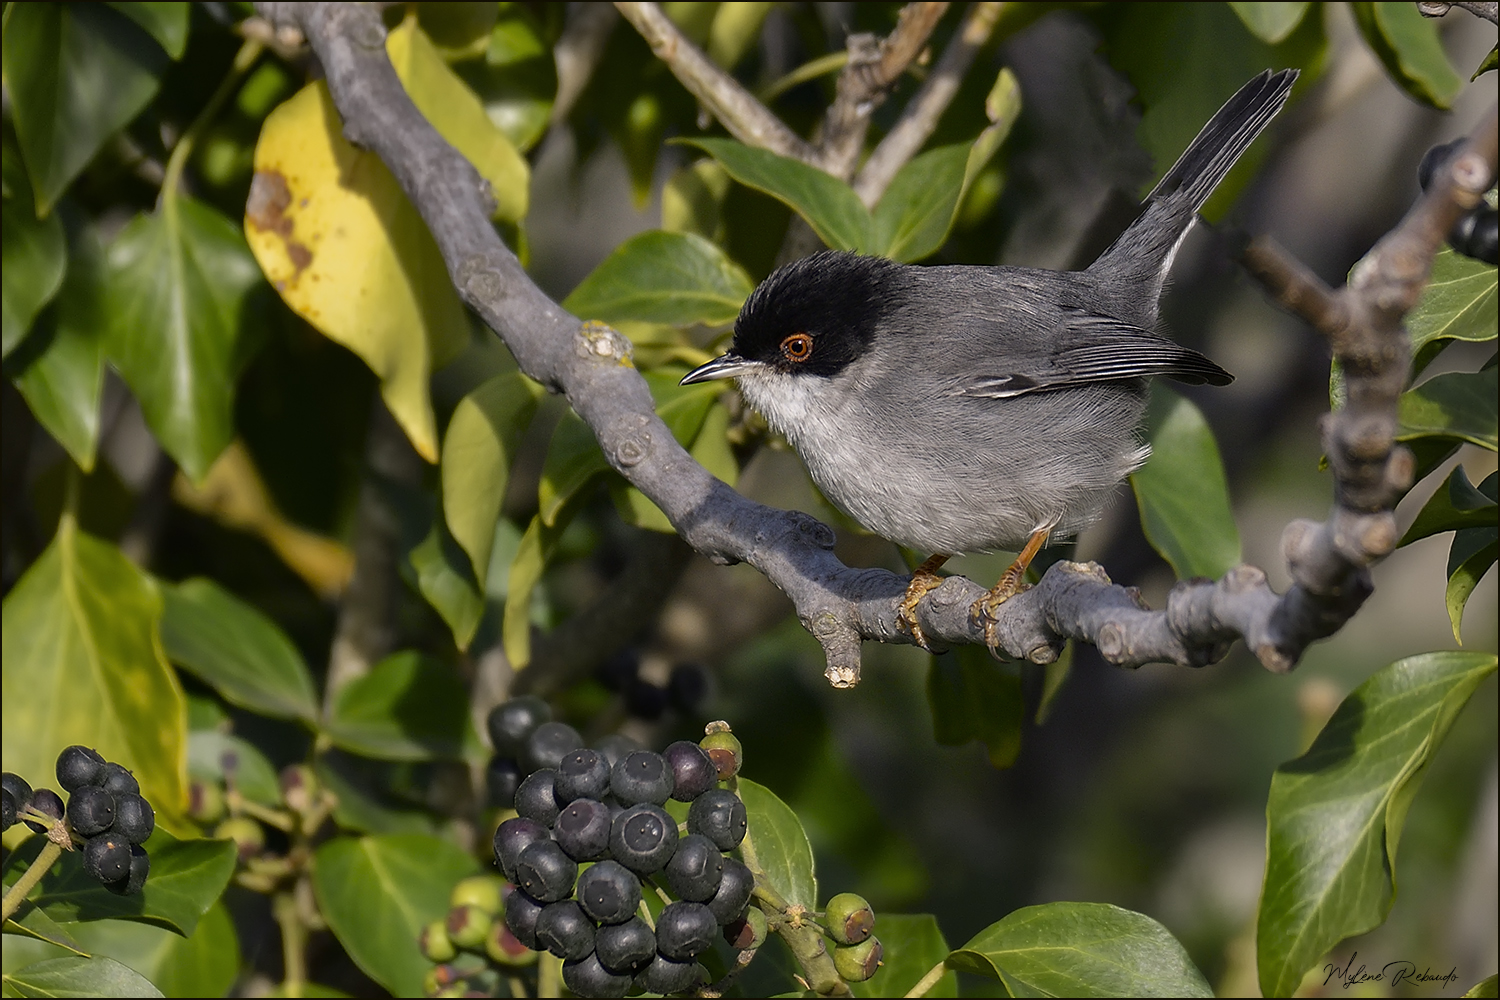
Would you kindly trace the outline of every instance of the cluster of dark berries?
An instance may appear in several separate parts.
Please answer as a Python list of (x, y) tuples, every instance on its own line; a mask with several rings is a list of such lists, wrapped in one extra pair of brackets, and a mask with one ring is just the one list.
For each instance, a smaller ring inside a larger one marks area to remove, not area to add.
[[(719, 722), (701, 745), (681, 740), (659, 754), (638, 749), (611, 760), (606, 751), (584, 747), (575, 730), (546, 718), (545, 706), (534, 699), (517, 699), (499, 706), (488, 720), (497, 753), (526, 762), (528, 773), (512, 796), (518, 816), (501, 823), (494, 837), (496, 863), (517, 890), (504, 901), (505, 924), (520, 944), (561, 957), (564, 983), (577, 995), (587, 997), (623, 996), (634, 990), (667, 995), (692, 991), (707, 975), (697, 960), (722, 930), (732, 943), (746, 932), (746, 914), (754, 882), (750, 869), (727, 853), (738, 847), (747, 830), (746, 809), (736, 794), (718, 786), (737, 772), (741, 757), (738, 740)], [(652, 924), (642, 903), (644, 892), (661, 893), (671, 899)], [(664, 807), (670, 798), (687, 805), (686, 836)]]
[(501, 979), (537, 962), (538, 954), (516, 940), (504, 923), (505, 899), (517, 891), (496, 875), (478, 875), (460, 881), (452, 891), (448, 915), (424, 927), (419, 940), (422, 953), (435, 964), (426, 977), (424, 984), (428, 997), (498, 996)]
[[(1456, 252), (1492, 265), (1500, 261), (1500, 210), (1481, 199), (1479, 204), (1459, 218), (1449, 233), (1448, 242)], [(1465, 136), (1448, 143), (1436, 145), (1428, 150), (1419, 165), (1418, 178), (1421, 187), (1425, 192), (1439, 168), (1445, 165), (1467, 141)]]
[(24, 779), (7, 771), (3, 776), (3, 817), (6, 830), (20, 819), (35, 832), (48, 834), (50, 825), (24, 818), (28, 811), (51, 820), (53, 825), (66, 818), (66, 831), (82, 842), (84, 869), (112, 892), (126, 895), (140, 892), (150, 871), (149, 857), (141, 845), (152, 834), (155, 824), (155, 812), (140, 792), (139, 784), (127, 768), (106, 760), (94, 749), (76, 745), (65, 748), (56, 761), (56, 778), (70, 796), (66, 806), (56, 793), (48, 789), (33, 790)]
[(596, 678), (606, 688), (621, 695), (627, 711), (633, 716), (647, 720), (656, 720), (671, 708), (689, 717), (693, 714), (707, 693), (707, 677), (703, 667), (693, 663), (681, 663), (672, 668), (665, 687), (640, 676), (640, 657), (635, 649), (624, 649), (607, 660), (596, 670)]

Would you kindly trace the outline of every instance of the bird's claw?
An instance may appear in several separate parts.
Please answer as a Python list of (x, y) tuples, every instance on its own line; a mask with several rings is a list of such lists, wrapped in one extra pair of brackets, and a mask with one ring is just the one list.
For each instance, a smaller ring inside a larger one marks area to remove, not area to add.
[(923, 630), (917, 620), (916, 606), (930, 591), (942, 584), (943, 578), (919, 568), (912, 576), (905, 595), (898, 609), (898, 624), (906, 630), (918, 646), (929, 652), (933, 651)]
[(994, 630), (998, 623), (998, 609), (1008, 600), (1031, 588), (1030, 584), (1022, 582), (1023, 569), (1019, 574), (1007, 570), (995, 587), (973, 603), (970, 609), (970, 619), (982, 628), (987, 646), (992, 650), (998, 649), (999, 640)]

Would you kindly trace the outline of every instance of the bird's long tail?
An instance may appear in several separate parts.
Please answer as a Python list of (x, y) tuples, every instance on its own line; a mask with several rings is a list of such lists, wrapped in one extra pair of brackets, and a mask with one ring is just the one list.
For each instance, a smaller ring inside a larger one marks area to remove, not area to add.
[(1195, 216), (1238, 159), (1284, 106), (1299, 71), (1291, 68), (1274, 73), (1265, 71), (1247, 83), (1221, 107), (1147, 197), (1147, 210), (1088, 270), (1105, 275), (1113, 282), (1148, 283), (1152, 313), (1175, 254)]

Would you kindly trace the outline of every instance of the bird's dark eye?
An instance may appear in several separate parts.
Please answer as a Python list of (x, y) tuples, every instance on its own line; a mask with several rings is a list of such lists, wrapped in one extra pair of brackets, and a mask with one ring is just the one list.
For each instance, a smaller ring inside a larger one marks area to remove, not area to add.
[(781, 342), (780, 349), (786, 358), (794, 362), (804, 362), (811, 356), (813, 348), (812, 338), (807, 333), (796, 333), (787, 337)]

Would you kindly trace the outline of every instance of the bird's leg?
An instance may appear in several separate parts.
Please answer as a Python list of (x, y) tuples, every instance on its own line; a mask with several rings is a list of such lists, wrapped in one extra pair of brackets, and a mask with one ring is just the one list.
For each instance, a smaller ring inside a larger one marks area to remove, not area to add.
[(970, 617), (983, 625), (987, 644), (992, 648), (997, 644), (992, 631), (997, 621), (996, 612), (1004, 602), (1029, 588), (1023, 581), (1026, 571), (1037, 554), (1046, 543), (1052, 530), (1052, 524), (1034, 530), (1021, 552), (1001, 576), (994, 588), (971, 605)]
[(922, 563), (912, 574), (905, 596), (898, 609), (898, 622), (906, 628), (917, 645), (926, 650), (931, 651), (925, 636), (916, 618), (916, 605), (927, 593), (940, 585), (943, 579), (935, 572), (951, 557), (947, 554), (934, 554)]

